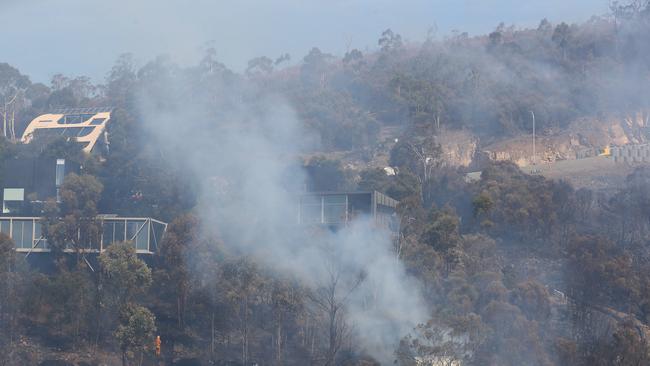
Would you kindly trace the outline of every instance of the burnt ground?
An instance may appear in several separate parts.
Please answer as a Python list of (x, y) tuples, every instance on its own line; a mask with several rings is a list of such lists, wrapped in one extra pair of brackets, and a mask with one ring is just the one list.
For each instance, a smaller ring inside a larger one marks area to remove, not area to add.
[(536, 174), (540, 174), (550, 179), (559, 180), (565, 180), (569, 182), (576, 188), (589, 188), (595, 190), (605, 190), (620, 187), (624, 182), (626, 177), (637, 167), (642, 165), (632, 165), (620, 162), (615, 162), (611, 157), (591, 157), (589, 158), (557, 161), (552, 163), (541, 163), (535, 166), (529, 166), (520, 168), (527, 173)]

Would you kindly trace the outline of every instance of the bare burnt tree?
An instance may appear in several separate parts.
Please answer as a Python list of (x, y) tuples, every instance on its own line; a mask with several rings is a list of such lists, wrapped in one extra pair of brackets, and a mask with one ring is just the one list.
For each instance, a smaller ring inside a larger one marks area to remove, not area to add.
[(327, 345), (323, 354), (319, 359), (324, 366), (331, 366), (335, 364), (337, 356), (343, 345), (350, 335), (351, 328), (345, 316), (345, 309), (352, 295), (365, 279), (365, 273), (348, 271), (337, 257), (338, 253), (332, 247), (324, 248), (324, 269), (325, 274), (323, 280), (314, 291), (309, 294), (310, 299), (323, 316), (323, 330), (327, 337)]

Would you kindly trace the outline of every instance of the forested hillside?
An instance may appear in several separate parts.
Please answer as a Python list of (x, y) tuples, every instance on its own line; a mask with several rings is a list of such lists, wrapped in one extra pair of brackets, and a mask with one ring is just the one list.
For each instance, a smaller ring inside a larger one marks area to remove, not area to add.
[[(637, 1), (611, 5), (611, 14), (579, 24), (541, 22), (535, 30), (500, 25), (488, 35), (471, 37), (461, 31), (444, 38), (433, 33), (422, 43), (405, 42), (395, 28), (378, 35), (377, 51), (365, 53), (353, 48), (340, 58), (316, 47), (290, 66), (291, 56), (253, 58), (243, 74), (228, 69), (210, 48), (196, 65), (179, 65), (165, 55), (138, 65), (135, 55), (122, 54), (99, 85), (84, 77), (53, 76), (50, 85), (32, 82), (16, 65), (0, 64), (0, 115), (6, 128), (0, 142), (0, 165), (14, 158), (46, 156), (81, 163), (81, 175), (70, 174), (61, 188), (61, 203), (47, 202), (41, 214), (51, 253), (34, 265), (34, 255), (15, 252), (12, 239), (0, 233), (0, 355), (0, 365), (350, 365), (649, 365), (650, 359), (650, 167), (640, 166), (616, 189), (605, 191), (573, 188), (569, 183), (523, 173), (514, 163), (488, 161), (477, 181), (467, 181), (464, 169), (449, 164), (440, 147), (442, 131), (466, 131), (486, 144), (531, 133), (531, 111), (535, 113), (539, 135), (555, 133), (580, 118), (604, 119), (635, 114), (650, 115), (650, 4)], [(380, 191), (399, 201), (396, 220), (400, 226), (395, 240), (362, 220), (339, 232), (317, 227), (296, 227), (297, 197), (305, 191)], [(108, 132), (110, 147), (104, 154), (84, 154), (74, 142), (64, 138), (20, 144), (21, 133), (33, 118), (59, 107), (113, 107)], [(83, 235), (99, 235), (97, 213), (160, 219), (170, 224), (162, 242), (153, 255), (137, 255), (129, 243), (115, 244), (98, 256), (63, 252)], [(354, 156), (365, 164), (351, 168), (340, 156)], [(391, 174), (374, 163), (384, 155)], [(155, 356), (155, 337), (162, 338), (161, 356)]]

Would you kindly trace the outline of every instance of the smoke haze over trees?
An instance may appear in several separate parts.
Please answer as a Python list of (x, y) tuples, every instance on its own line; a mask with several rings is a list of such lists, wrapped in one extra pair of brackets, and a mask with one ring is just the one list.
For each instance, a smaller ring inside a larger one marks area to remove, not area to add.
[[(0, 343), (1, 365), (37, 364), (46, 359), (66, 359), (72, 364), (156, 364), (309, 365), (643, 365), (650, 362), (650, 169), (641, 166), (619, 187), (605, 191), (575, 188), (567, 182), (527, 174), (511, 162), (485, 162), (479, 180), (465, 180), (465, 171), (450, 165), (440, 145), (443, 131), (468, 131), (485, 143), (531, 134), (530, 112), (535, 112), (538, 132), (560, 131), (579, 119), (605, 120), (630, 115), (650, 116), (650, 98), (646, 91), (650, 77), (650, 6), (644, 1), (611, 3), (610, 13), (579, 23), (541, 21), (533, 29), (500, 24), (488, 34), (475, 36), (459, 31), (443, 38), (432, 34), (421, 44), (406, 40), (397, 28), (378, 32), (374, 50), (350, 48), (340, 58), (317, 46), (302, 55), (255, 55), (241, 73), (227, 68), (215, 48), (206, 47), (197, 62), (186, 65), (162, 55), (140, 64), (132, 53), (119, 56), (101, 84), (87, 77), (54, 76), (48, 85), (34, 82), (15, 65), (0, 63), (0, 113), (7, 133), (0, 141), (0, 163), (18, 157), (54, 156), (83, 164), (82, 175), (70, 174), (61, 188), (61, 203), (45, 203), (44, 232), (54, 250), (42, 268), (31, 267), (23, 254), (14, 252), (12, 239), (0, 233)], [(340, 231), (295, 225), (298, 196), (303, 191), (377, 190), (399, 200), (397, 241), (362, 218)], [(114, 106), (109, 126), (110, 150), (104, 156), (86, 155), (64, 138), (23, 145), (15, 142), (32, 118), (57, 107), (95, 107)], [(100, 236), (97, 213), (152, 217), (171, 223), (156, 254), (140, 258), (129, 243), (115, 244), (95, 259), (83, 252), (81, 241)], [(162, 355), (156, 360), (154, 336), (162, 337)]]

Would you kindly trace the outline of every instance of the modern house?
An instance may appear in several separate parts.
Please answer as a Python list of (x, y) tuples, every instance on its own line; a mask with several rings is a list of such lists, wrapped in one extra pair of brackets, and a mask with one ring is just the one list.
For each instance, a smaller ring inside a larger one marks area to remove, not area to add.
[[(6, 160), (1, 172), (3, 209), (0, 215), (0, 232), (9, 236), (14, 240), (17, 251), (28, 253), (49, 252), (48, 243), (42, 232), (42, 211), (44, 202), (51, 198), (59, 202), (59, 193), (65, 177), (71, 173), (80, 173), (82, 167), (64, 159), (42, 158), (21, 158)], [(123, 241), (131, 241), (139, 254), (150, 254), (156, 252), (167, 226), (166, 223), (151, 218), (133, 217), (119, 217), (115, 215), (99, 215), (96, 219), (102, 229), (100, 236), (84, 245), (84, 251), (99, 253), (113, 243)]]
[(26, 128), (22, 136), (21, 141), (26, 144), (41, 140), (49, 140), (55, 138), (62, 137), (70, 139), (80, 144), (82, 149), (86, 153), (90, 153), (98, 150), (98, 145), (107, 148), (109, 143), (106, 128), (111, 118), (111, 108), (75, 108), (73, 109), (63, 109), (55, 111), (51, 113), (41, 115), (33, 119)]
[(325, 225), (334, 227), (350, 224), (355, 218), (366, 217), (372, 220), (376, 226), (387, 229), (393, 232), (399, 231), (396, 210), (398, 202), (384, 194), (372, 190), (372, 192), (323, 192), (305, 193), (300, 196), (300, 205), (298, 215), (298, 222), (302, 225)]

